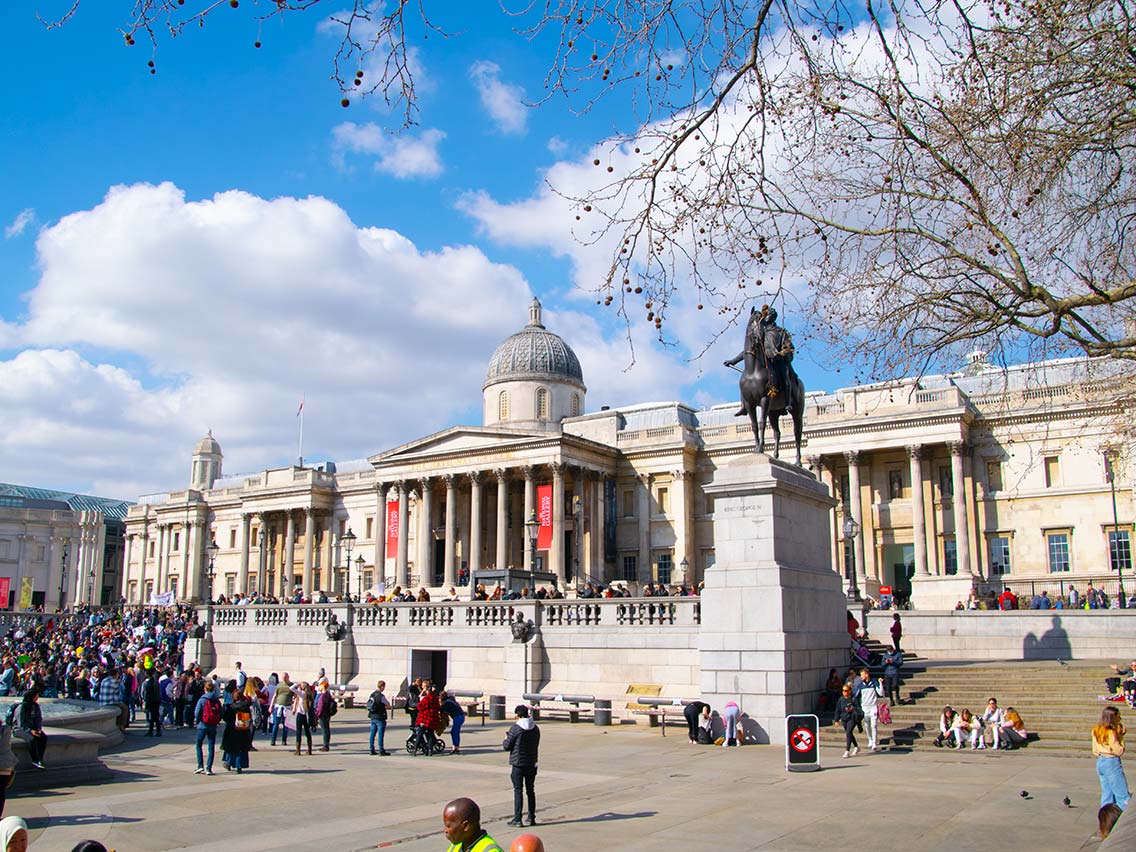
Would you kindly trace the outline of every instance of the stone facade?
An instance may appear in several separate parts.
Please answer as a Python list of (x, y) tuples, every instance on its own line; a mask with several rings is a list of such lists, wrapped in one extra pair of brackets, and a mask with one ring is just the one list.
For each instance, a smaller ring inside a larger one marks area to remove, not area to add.
[[(146, 598), (148, 588), (198, 600), (209, 593), (206, 544), (216, 541), (213, 594), (255, 591), (280, 595), (317, 590), (353, 596), (394, 585), (447, 589), (467, 573), (490, 567), (542, 568), (568, 588), (587, 581), (698, 583), (716, 562), (714, 500), (705, 489), (722, 466), (752, 450), (752, 432), (733, 402), (698, 411), (679, 402), (639, 404), (587, 413), (578, 361), (562, 338), (543, 328), (539, 303), (533, 303), (528, 325), (495, 352), (484, 389), (484, 425), (451, 428), (355, 462), (269, 469), (250, 475), (221, 477), (221, 449), (210, 435), (195, 451), (191, 489), (145, 498), (130, 512), (122, 593), (132, 603)], [(828, 523), (830, 560), (847, 585), (854, 566), (860, 591), (875, 596), (886, 585), (921, 609), (949, 608), (975, 585), (1115, 578), (1108, 551), (1114, 511), (1104, 452), (1116, 450), (1116, 500), (1121, 561), (1129, 565), (1133, 510), (1130, 437), (1119, 401), (1130, 393), (1131, 373), (1111, 362), (1055, 361), (997, 369), (978, 358), (958, 374), (920, 377), (808, 395), (803, 450), (808, 467), (836, 498)], [(551, 546), (533, 555), (524, 526), (536, 509), (539, 486), (551, 487)], [(846, 516), (856, 520), (860, 532), (848, 542), (841, 533)], [(582, 413), (571, 415), (574, 395)]]

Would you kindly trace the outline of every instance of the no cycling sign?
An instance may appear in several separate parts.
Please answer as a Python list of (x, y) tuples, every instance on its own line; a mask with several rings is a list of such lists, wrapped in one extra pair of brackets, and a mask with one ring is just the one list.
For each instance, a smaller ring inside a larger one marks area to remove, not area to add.
[(819, 769), (819, 721), (817, 715), (807, 714), (798, 714), (786, 716), (786, 770), (791, 771), (813, 771)]

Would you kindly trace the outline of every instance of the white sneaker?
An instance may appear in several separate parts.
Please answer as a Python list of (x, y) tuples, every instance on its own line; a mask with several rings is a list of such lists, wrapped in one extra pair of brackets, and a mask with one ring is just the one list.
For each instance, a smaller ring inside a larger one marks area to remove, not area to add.
[(980, 750), (985, 750), (987, 747), (985, 743), (981, 743), (977, 745), (977, 749)]
[(194, 770), (194, 774), (205, 774), (205, 770), (203, 767), (199, 767)]
[(845, 750), (842, 755), (842, 758), (849, 758), (850, 755), (849, 751)]
[(854, 747), (851, 751), (851, 756), (855, 756), (859, 753), (860, 749), (858, 747)]
[(876, 745), (871, 745), (870, 747), (870, 751), (874, 752), (878, 752), (880, 748)]

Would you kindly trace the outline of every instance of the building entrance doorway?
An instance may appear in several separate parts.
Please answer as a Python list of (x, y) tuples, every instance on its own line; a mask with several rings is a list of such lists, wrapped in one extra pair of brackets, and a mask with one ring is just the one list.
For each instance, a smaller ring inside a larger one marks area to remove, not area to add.
[(884, 584), (892, 586), (894, 596), (901, 600), (905, 600), (910, 597), (911, 589), (911, 578), (914, 574), (914, 544), (888, 544), (883, 547), (883, 575)]
[(438, 586), (442, 586), (444, 582), (445, 564), (445, 544), (444, 540), (436, 540), (434, 542), (434, 556), (431, 576), (421, 578), (423, 585)]
[(409, 653), (408, 670), (408, 683), (417, 678), (429, 679), (439, 689), (444, 688), (448, 677), (448, 651), (427, 649), (411, 649)]

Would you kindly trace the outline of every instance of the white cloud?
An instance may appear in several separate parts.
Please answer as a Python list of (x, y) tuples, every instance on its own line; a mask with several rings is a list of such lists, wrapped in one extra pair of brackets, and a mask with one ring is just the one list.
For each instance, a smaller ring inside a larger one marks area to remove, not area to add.
[(470, 65), (470, 76), (479, 94), (482, 104), (500, 132), (507, 134), (523, 134), (526, 130), (529, 107), (526, 105), (524, 91), (521, 86), (504, 82), (500, 77), (501, 69), (498, 64), (485, 60), (480, 60)]
[(346, 168), (346, 153), (371, 155), (375, 157), (374, 170), (402, 179), (411, 178), (436, 177), (444, 170), (437, 148), (446, 134), (438, 129), (427, 129), (416, 135), (409, 132), (393, 135), (374, 123), (359, 124), (345, 121), (333, 129), (333, 152), (338, 163)]
[(36, 219), (36, 214), (34, 209), (30, 208), (26, 208), (18, 213), (9, 225), (5, 227), (5, 238), (10, 239), (22, 235), (29, 225), (32, 225)]
[(485, 366), (496, 344), (523, 324), (531, 292), (517, 269), (492, 262), (476, 247), (457, 245), (426, 253), (395, 231), (356, 226), (336, 204), (319, 197), (265, 199), (236, 190), (191, 203), (175, 185), (115, 186), (95, 208), (71, 214), (40, 233), (37, 247), (41, 278), (27, 297), (27, 319), (2, 324), (10, 356), (0, 360), (0, 410), (5, 411), (5, 428), (0, 435), (0, 468), (10, 480), (131, 498), (142, 492), (179, 488), (187, 481), (191, 446), (211, 427), (225, 451), (225, 471), (253, 470), (293, 459), (296, 453), (296, 406), (305, 393), (305, 454), (313, 458), (356, 458), (461, 421), (476, 421)]
[(552, 136), (547, 143), (547, 148), (549, 152), (557, 156), (560, 156), (566, 153), (569, 147), (567, 142), (558, 136)]

